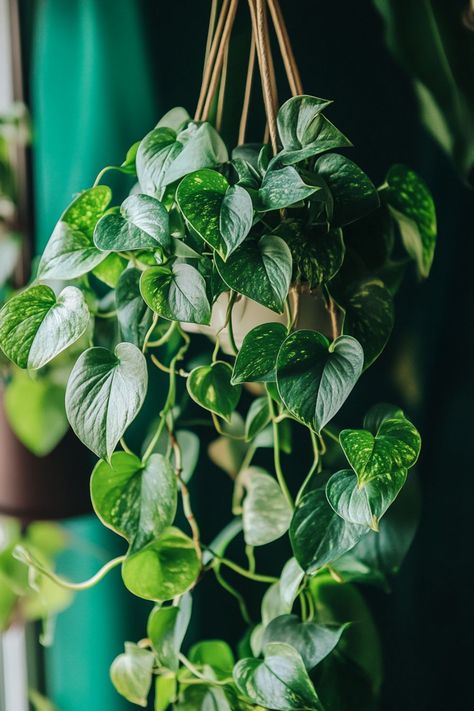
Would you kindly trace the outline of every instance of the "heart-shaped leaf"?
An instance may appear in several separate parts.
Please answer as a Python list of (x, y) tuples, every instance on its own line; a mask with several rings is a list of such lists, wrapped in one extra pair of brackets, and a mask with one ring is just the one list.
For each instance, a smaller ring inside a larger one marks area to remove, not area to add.
[(280, 616), (272, 620), (265, 630), (263, 636), (263, 645), (274, 642), (284, 642), (295, 648), (300, 655), (308, 672), (322, 661), (337, 645), (344, 630), (345, 626), (327, 625), (310, 622), (302, 622), (298, 616), (293, 614)]
[(235, 663), (234, 656), (232, 650), (227, 643), (221, 640), (204, 640), (193, 645), (189, 652), (189, 658), (192, 663), (199, 665), (209, 665), (213, 670), (227, 675), (231, 674)]
[(122, 340), (132, 343), (141, 349), (146, 335), (151, 325), (153, 316), (152, 312), (144, 301), (140, 292), (140, 283), (141, 271), (134, 268), (128, 268), (121, 275), (115, 291), (115, 297), (117, 314)]
[(122, 566), (122, 577), (127, 588), (134, 594), (145, 599), (161, 602), (168, 601), (188, 591), (196, 581), (201, 567), (194, 545), (191, 539), (178, 529), (172, 527), (165, 530), (160, 537), (138, 552), (127, 556)]
[(245, 540), (248, 545), (257, 546), (264, 545), (278, 539), (288, 530), (292, 517), (292, 510), (283, 494), (277, 481), (265, 471), (256, 467), (250, 467), (241, 473), (238, 480), (246, 489), (246, 494), (243, 505), (243, 523)]
[(277, 363), (277, 384), (280, 395), (287, 409), (305, 424), (319, 432), (334, 416), (339, 410), (352, 390), (362, 371), (363, 363), (363, 351), (358, 341), (348, 336), (341, 336), (332, 343), (322, 334), (316, 331), (300, 330), (289, 335), (280, 348)]
[(248, 234), (252, 226), (253, 216), (253, 210), (252, 201), (247, 191), (239, 185), (230, 186), (226, 178), (221, 174), (209, 169), (203, 169), (187, 176), (181, 181), (177, 190), (176, 198), (181, 211), (187, 222), (197, 234), (225, 259), (238, 247)]
[(398, 494), (405, 481), (408, 469), (414, 465), (419, 455), (421, 444), (420, 436), (416, 429), (400, 410), (389, 406), (377, 406), (368, 413), (364, 423), (367, 429), (359, 430), (343, 430), (340, 434), (340, 443), (349, 462), (356, 475), (356, 480), (347, 471), (340, 473), (328, 488), (328, 497), (331, 504), (340, 515), (352, 520), (363, 521), (376, 530), (380, 518)]
[(302, 224), (300, 220), (285, 220), (278, 228), (278, 235), (282, 237), (289, 246), (293, 261), (293, 274), (292, 281), (296, 283), (303, 283), (313, 289), (333, 279), (341, 267), (344, 259), (345, 249), (342, 230), (337, 228), (328, 230), (319, 226), (313, 227)]
[(301, 499), (294, 513), (290, 528), (290, 537), (293, 550), (296, 559), (306, 573), (311, 574), (337, 559), (352, 548), (368, 530), (365, 526), (349, 523), (339, 516), (328, 503), (324, 489), (316, 489), (304, 495)]
[(130, 343), (119, 343), (113, 352), (105, 348), (95, 347), (86, 350), (78, 359), (70, 375), (66, 392), (66, 412), (70, 423), (78, 438), (102, 459), (109, 459), (113, 452), (117, 443), (142, 406), (146, 394), (148, 382), (146, 360), (138, 348)]
[(376, 188), (366, 174), (354, 163), (343, 155), (334, 153), (328, 153), (318, 159), (315, 165), (315, 172), (323, 178), (330, 190), (333, 200), (333, 211), (331, 223), (336, 227), (340, 227), (355, 221), (379, 207), (379, 198)]
[(191, 618), (192, 599), (190, 594), (186, 594), (180, 600), (178, 605), (163, 607), (156, 607), (149, 616), (147, 627), (147, 635), (151, 642), (159, 665), (176, 672), (179, 666), (178, 655)]
[(21, 368), (37, 369), (42, 367), (80, 338), (87, 328), (89, 321), (89, 311), (82, 292), (74, 286), (65, 287), (57, 298), (52, 289), (45, 285), (35, 285), (20, 293), (8, 301), (0, 312), (0, 345), (6, 356)]
[(383, 350), (393, 329), (394, 319), (393, 297), (380, 280), (376, 279), (371, 279), (352, 284), (346, 289), (341, 304), (344, 309), (343, 333), (352, 336), (358, 340), (364, 350), (364, 367), (366, 368), (373, 363)]
[(187, 387), (189, 395), (202, 407), (222, 417), (230, 422), (231, 415), (238, 403), (241, 393), (241, 387), (232, 385), (231, 383), (232, 369), (230, 365), (222, 361), (218, 361), (206, 366), (199, 366), (193, 370), (187, 380)]
[(175, 262), (171, 268), (165, 267), (152, 267), (143, 272), (140, 282), (140, 290), (144, 300), (149, 307), (165, 319), (191, 323), (209, 324), (211, 311), (206, 291), (206, 283), (199, 271), (190, 265)]
[(398, 224), (404, 245), (408, 253), (416, 262), (420, 276), (427, 277), (430, 271), (434, 256), (437, 234), (437, 226), (435, 206), (430, 191), (422, 179), (413, 171), (402, 165), (393, 165), (386, 177), (386, 183), (382, 195), (389, 207)]
[(97, 249), (93, 242), (93, 233), (96, 224), (105, 211), (111, 199), (111, 191), (108, 186), (100, 185), (84, 191), (73, 201), (60, 218), (42, 255), (38, 269), (38, 278), (43, 279), (74, 279), (92, 270), (106, 258), (107, 254)]
[(177, 133), (173, 129), (160, 126), (154, 129), (144, 137), (139, 146), (136, 159), (137, 174), (141, 188), (143, 192), (154, 197), (161, 197), (166, 186), (178, 180), (189, 173), (207, 167), (213, 167), (226, 161), (228, 157), (225, 145), (216, 130), (208, 123), (191, 122)]
[(277, 119), (278, 130), (283, 150), (277, 157), (278, 163), (287, 165), (305, 160), (305, 159), (331, 149), (344, 147), (352, 145), (350, 141), (329, 121), (323, 116), (322, 111), (333, 102), (316, 97), (304, 95), (291, 98), (279, 108)]
[(124, 251), (142, 249), (154, 249), (161, 248), (170, 253), (173, 244), (170, 233), (169, 224), (169, 215), (162, 203), (149, 195), (139, 194), (133, 194), (126, 198), (122, 204), (119, 213), (110, 213), (103, 216), (98, 222), (94, 231), (94, 243), (98, 249), (108, 251)]
[(285, 242), (279, 237), (272, 235), (266, 235), (257, 240), (247, 240), (224, 262), (220, 257), (216, 256), (216, 262), (219, 273), (228, 287), (279, 313), (283, 311), (291, 280), (292, 268), (291, 252)]
[(143, 707), (147, 707), (147, 698), (151, 687), (153, 666), (154, 666), (154, 654), (148, 650), (126, 641), (125, 646), (125, 652), (119, 655), (114, 661), (111, 666), (110, 675), (112, 682), (119, 694), (132, 703), (136, 704)]
[(245, 382), (263, 382), (274, 381), (276, 377), (275, 371), (278, 352), (287, 335), (287, 328), (281, 323), (268, 323), (256, 327), (247, 333), (235, 361), (232, 380), (234, 384)]
[(388, 475), (378, 477), (362, 486), (359, 485), (356, 474), (351, 470), (342, 470), (333, 475), (327, 483), (326, 493), (329, 502), (337, 514), (349, 522), (367, 526), (375, 531), (379, 531), (379, 520), (395, 499), (406, 481), (407, 469), (401, 468), (392, 470)]
[(114, 452), (109, 463), (103, 460), (98, 462), (93, 471), (91, 481), (91, 498), (96, 513), (104, 524), (128, 540), (131, 552), (141, 549), (172, 524), (176, 513), (177, 501), (177, 488), (176, 475), (169, 461), (159, 454), (152, 454), (147, 462), (143, 463), (135, 455), (124, 452)]
[(290, 709), (323, 711), (322, 705), (308, 676), (301, 657), (293, 647), (287, 644), (276, 642), (267, 645), (264, 650), (265, 660), (251, 658), (241, 659), (234, 668), (234, 680), (239, 690), (244, 694), (255, 704), (279, 711), (286, 711)]
[(305, 183), (301, 176), (295, 168), (291, 166), (287, 166), (283, 168), (270, 169), (266, 172), (257, 195), (257, 208), (259, 212), (264, 212), (281, 209), (285, 208), (300, 202), (306, 199), (321, 189), (321, 185), (312, 185)]

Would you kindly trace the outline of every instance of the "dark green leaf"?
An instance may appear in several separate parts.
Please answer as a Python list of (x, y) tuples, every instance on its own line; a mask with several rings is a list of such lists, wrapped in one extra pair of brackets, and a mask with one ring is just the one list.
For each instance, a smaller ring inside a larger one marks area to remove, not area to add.
[(5, 414), (12, 429), (21, 442), (37, 456), (44, 456), (50, 453), (59, 443), (69, 428), (64, 406), (65, 388), (52, 382), (50, 378), (41, 378), (31, 379), (28, 374), (22, 371), (16, 371), (4, 391), (4, 402)]
[(323, 711), (317, 695), (305, 669), (302, 659), (296, 650), (288, 644), (280, 643), (270, 643), (264, 648), (265, 660), (250, 658), (240, 660), (234, 668), (234, 679), (240, 691), (250, 698), (252, 702), (271, 709), (286, 711), (290, 709)]
[(200, 570), (200, 563), (192, 540), (178, 529), (170, 528), (164, 531), (161, 536), (139, 552), (127, 556), (122, 567), (122, 575), (125, 585), (133, 594), (146, 599), (161, 602), (168, 601), (188, 591), (196, 581)]
[(74, 286), (65, 287), (57, 298), (52, 289), (45, 285), (37, 285), (29, 288), (10, 299), (0, 312), (0, 346), (9, 359), (22, 368), (37, 369), (42, 367), (80, 338), (87, 328), (89, 321), (89, 312), (82, 292)]
[(141, 349), (146, 335), (152, 323), (152, 313), (143, 299), (140, 292), (140, 283), (141, 271), (134, 268), (129, 268), (124, 271), (120, 278), (115, 291), (115, 297), (117, 314), (122, 340), (132, 343)]
[(111, 189), (106, 186), (100, 185), (81, 192), (78, 196), (65, 211), (57, 224), (41, 258), (38, 270), (38, 277), (42, 279), (71, 279), (79, 277), (93, 269), (107, 257), (106, 253), (99, 251), (93, 243), (93, 233), (96, 223), (104, 213), (111, 199)]
[(147, 698), (151, 687), (152, 677), (152, 672), (154, 664), (154, 657), (153, 653), (130, 642), (125, 642), (125, 653), (119, 655), (111, 665), (110, 674), (112, 682), (117, 691), (129, 701), (143, 707), (147, 707)]
[(204, 279), (196, 269), (190, 265), (175, 262), (171, 268), (165, 267), (153, 267), (143, 272), (140, 282), (140, 288), (143, 298), (150, 308), (165, 319), (202, 324), (209, 324), (211, 312), (206, 292), (206, 284)]
[(222, 361), (218, 361), (206, 366), (200, 366), (194, 369), (187, 380), (187, 387), (189, 395), (202, 407), (222, 417), (230, 422), (230, 418), (238, 403), (242, 388), (231, 384), (232, 369), (230, 365)]
[(334, 416), (344, 403), (362, 372), (363, 362), (363, 352), (359, 343), (353, 337), (341, 336), (332, 343), (322, 334), (316, 331), (300, 330), (289, 335), (280, 348), (277, 364), (277, 382), (279, 393), (288, 410), (304, 423), (319, 432)]
[(127, 539), (133, 552), (142, 548), (173, 523), (177, 505), (177, 483), (175, 473), (170, 463), (161, 454), (152, 454), (147, 462), (143, 463), (135, 455), (124, 452), (115, 452), (112, 456), (110, 462), (99, 461), (93, 471), (91, 481), (91, 498), (96, 513), (104, 524)]
[(232, 289), (278, 313), (283, 311), (290, 284), (292, 271), (292, 262), (290, 250), (282, 239), (273, 235), (266, 235), (258, 240), (248, 240), (243, 244), (224, 262), (220, 257), (216, 257), (217, 268), (224, 282)]
[(320, 113), (330, 105), (331, 101), (305, 95), (294, 97), (285, 102), (279, 110), (277, 118), (278, 130), (283, 147), (283, 151), (277, 156), (277, 161), (286, 165), (298, 162), (310, 157), (331, 149), (350, 146), (350, 141), (329, 121)]
[(147, 627), (147, 635), (151, 642), (156, 654), (158, 665), (177, 672), (179, 665), (178, 655), (188, 627), (191, 616), (192, 602), (191, 595), (185, 594), (180, 600), (178, 605), (163, 607), (155, 607), (149, 617)]
[(134, 194), (126, 198), (120, 208), (120, 213), (110, 213), (103, 216), (98, 222), (94, 231), (94, 243), (98, 249), (108, 251), (122, 251), (161, 248), (168, 252), (172, 249), (172, 242), (169, 227), (169, 218), (168, 213), (161, 203), (150, 195)]
[(371, 279), (352, 284), (345, 292), (342, 304), (344, 310), (343, 333), (352, 336), (358, 340), (364, 350), (364, 367), (366, 368), (373, 363), (383, 350), (392, 332), (394, 321), (393, 297), (380, 280)]
[(243, 504), (243, 523), (245, 540), (248, 545), (257, 546), (265, 545), (281, 537), (288, 530), (292, 517), (292, 510), (277, 481), (265, 471), (256, 467), (249, 467), (243, 471), (239, 477), (239, 483), (244, 486), (247, 492)]
[(322, 189), (319, 185), (310, 185), (305, 183), (295, 168), (291, 166), (287, 166), (279, 169), (271, 169), (266, 172), (259, 190), (257, 200), (257, 208), (259, 212), (263, 212), (285, 208), (300, 202)]
[(265, 395), (255, 399), (252, 403), (247, 414), (245, 425), (245, 432), (246, 440), (250, 441), (254, 439), (258, 433), (262, 431), (268, 424), (270, 422), (271, 416), (268, 399)]
[(275, 380), (275, 369), (278, 352), (287, 335), (287, 329), (281, 323), (268, 323), (256, 327), (247, 333), (235, 361), (232, 380), (233, 383), (252, 382), (266, 382)]
[(322, 177), (328, 186), (333, 198), (333, 206), (332, 225), (338, 227), (354, 222), (379, 207), (379, 198), (376, 188), (365, 173), (354, 163), (343, 155), (332, 153), (328, 153), (318, 159), (315, 165), (315, 172)]
[(311, 574), (337, 559), (353, 547), (368, 530), (365, 526), (348, 523), (336, 513), (328, 503), (324, 489), (316, 489), (304, 495), (300, 501), (294, 513), (290, 528), (290, 538), (295, 557), (306, 573)]
[(283, 238), (290, 248), (293, 262), (293, 282), (306, 284), (313, 289), (331, 280), (337, 274), (344, 260), (345, 249), (342, 230), (307, 226), (296, 220), (287, 220), (278, 227), (277, 234)]
[(272, 620), (265, 630), (263, 637), (263, 645), (273, 642), (284, 642), (294, 647), (301, 657), (308, 672), (322, 661), (337, 645), (344, 630), (344, 625), (339, 626), (318, 624), (313, 622), (302, 622), (298, 616), (293, 614), (280, 616)]
[(379, 520), (399, 492), (405, 481), (408, 469), (415, 464), (419, 454), (421, 444), (420, 435), (412, 424), (401, 411), (389, 406), (378, 406), (367, 413), (365, 424), (369, 429), (357, 430), (343, 430), (340, 434), (340, 443), (351, 466), (357, 476), (352, 478), (348, 472), (340, 473), (328, 492), (329, 500), (341, 516), (365, 524), (377, 529)]
[(225, 259), (233, 252), (246, 237), (252, 225), (253, 217), (253, 208), (251, 199), (246, 190), (238, 185), (230, 186), (226, 178), (215, 170), (203, 169), (185, 177), (181, 182), (178, 188), (176, 197), (181, 211), (187, 222), (197, 234)]
[(382, 194), (398, 224), (404, 245), (408, 253), (416, 262), (420, 277), (428, 277), (433, 260), (437, 235), (437, 225), (435, 208), (432, 196), (426, 184), (415, 172), (402, 165), (393, 165), (386, 177), (386, 186)]
[(66, 392), (66, 412), (70, 423), (80, 440), (102, 459), (109, 459), (117, 443), (140, 409), (145, 397), (147, 388), (147, 370), (145, 358), (138, 348), (129, 343), (119, 343), (113, 352), (103, 347), (94, 347), (87, 350), (79, 357), (70, 375)]

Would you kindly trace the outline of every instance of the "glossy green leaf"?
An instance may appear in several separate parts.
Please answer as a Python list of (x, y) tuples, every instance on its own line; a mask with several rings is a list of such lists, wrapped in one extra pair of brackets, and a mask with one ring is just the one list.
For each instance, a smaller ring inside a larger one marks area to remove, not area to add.
[(256, 467), (250, 467), (243, 471), (239, 477), (239, 482), (246, 488), (246, 494), (243, 505), (243, 523), (245, 540), (248, 545), (257, 546), (265, 545), (281, 537), (289, 528), (292, 516), (292, 510), (281, 490), (277, 481), (265, 471)]
[(96, 513), (104, 524), (127, 539), (132, 552), (141, 549), (173, 523), (177, 506), (177, 486), (176, 475), (169, 461), (159, 454), (152, 454), (145, 464), (135, 455), (124, 452), (114, 452), (109, 463), (102, 460), (98, 462), (93, 471), (91, 481), (91, 498)]
[(280, 578), (279, 584), (280, 588), (280, 595), (284, 604), (288, 605), (290, 611), (297, 596), (299, 587), (304, 577), (304, 571), (294, 557), (287, 561), (287, 562), (283, 568)]
[(337, 274), (344, 260), (345, 248), (342, 230), (337, 228), (328, 230), (325, 225), (324, 228), (307, 226), (296, 220), (286, 220), (278, 227), (278, 235), (282, 237), (288, 245), (292, 254), (293, 266), (292, 282), (306, 284), (312, 289), (328, 282)]
[(122, 575), (125, 585), (133, 594), (146, 599), (161, 602), (168, 601), (188, 591), (196, 582), (200, 569), (200, 563), (192, 540), (178, 529), (174, 528), (168, 528), (158, 538), (140, 551), (128, 556), (122, 566)]
[(300, 655), (307, 670), (309, 671), (322, 661), (337, 645), (344, 630), (344, 625), (338, 626), (324, 625), (313, 622), (302, 622), (297, 615), (283, 615), (272, 620), (265, 630), (263, 637), (263, 645), (274, 642), (282, 642), (291, 645)]
[(191, 662), (196, 665), (207, 665), (211, 667), (216, 671), (227, 675), (231, 675), (235, 662), (233, 652), (227, 643), (221, 640), (204, 640), (193, 645), (188, 655)]
[(316, 489), (304, 495), (301, 499), (294, 513), (290, 528), (290, 539), (294, 554), (296, 559), (306, 573), (311, 574), (340, 557), (354, 546), (367, 531), (365, 526), (348, 523), (335, 512), (328, 502), (324, 489)]
[(359, 343), (353, 337), (341, 336), (332, 343), (322, 334), (316, 331), (300, 330), (289, 335), (280, 348), (277, 363), (277, 382), (279, 393), (288, 410), (304, 423), (319, 432), (337, 413), (352, 390), (362, 371), (363, 363), (363, 352)]
[(211, 669), (207, 667), (206, 674), (209, 679), (210, 685), (201, 684), (190, 686), (186, 688), (179, 703), (174, 706), (174, 711), (240, 711), (240, 709), (247, 711), (247, 707), (234, 704), (232, 706), (230, 702), (231, 689), (227, 686), (225, 692), (222, 687), (211, 685), (214, 680), (214, 676)]
[(128, 268), (121, 275), (115, 291), (115, 299), (117, 312), (117, 316), (122, 340), (129, 342), (140, 348), (142, 347), (146, 335), (151, 325), (153, 316), (151, 311), (144, 301), (140, 292), (140, 283), (141, 271), (134, 268)]
[(308, 198), (321, 189), (321, 185), (312, 185), (305, 183), (296, 169), (292, 166), (285, 166), (287, 167), (276, 169), (269, 169), (264, 176), (262, 183), (257, 195), (257, 208), (259, 212), (264, 212), (287, 208)]
[(57, 298), (51, 287), (43, 285), (35, 285), (18, 294), (8, 301), (0, 312), (0, 346), (9, 359), (22, 368), (37, 369), (42, 367), (80, 338), (87, 328), (89, 321), (89, 312), (82, 292), (74, 286), (65, 287)]
[(334, 481), (328, 483), (328, 497), (331, 504), (337, 512), (347, 520), (367, 525), (377, 530), (379, 520), (398, 494), (406, 479), (408, 469), (415, 464), (419, 454), (421, 445), (420, 436), (416, 429), (400, 410), (389, 406), (377, 406), (368, 413), (364, 424), (368, 428), (361, 430), (343, 430), (340, 434), (340, 442), (344, 452), (356, 476), (351, 476), (350, 471), (339, 472)]
[(78, 359), (70, 375), (66, 392), (66, 411), (70, 424), (81, 441), (102, 459), (109, 459), (117, 443), (142, 406), (147, 390), (147, 370), (145, 358), (137, 347), (129, 343), (119, 343), (113, 352), (105, 348), (95, 347), (86, 350)]
[(191, 596), (187, 593), (180, 600), (178, 605), (154, 608), (148, 619), (147, 628), (147, 635), (151, 642), (156, 655), (159, 666), (164, 667), (177, 672), (179, 665), (178, 655), (188, 627), (191, 616), (192, 604)]
[(230, 186), (226, 178), (215, 170), (203, 169), (185, 177), (179, 185), (176, 196), (179, 207), (187, 222), (197, 234), (225, 259), (238, 247), (248, 234), (252, 225), (253, 217), (253, 208), (250, 196), (245, 189), (238, 185)]
[(253, 382), (266, 382), (275, 380), (275, 369), (278, 352), (287, 335), (287, 328), (281, 323), (268, 323), (256, 327), (247, 333), (235, 361), (232, 379), (232, 383)]
[(358, 340), (364, 350), (364, 367), (366, 368), (373, 363), (383, 350), (392, 332), (394, 321), (394, 309), (392, 296), (379, 279), (370, 279), (352, 284), (346, 289), (342, 303), (344, 310), (344, 317), (342, 329), (343, 333), (352, 336)]
[(245, 423), (245, 436), (247, 441), (251, 441), (269, 424), (271, 417), (270, 409), (268, 399), (266, 396), (262, 396), (253, 401), (248, 411)]
[(147, 707), (147, 698), (151, 687), (152, 679), (152, 673), (154, 662), (154, 657), (153, 653), (130, 642), (125, 642), (125, 652), (119, 655), (114, 661), (111, 666), (110, 673), (111, 680), (118, 693), (131, 702), (143, 707)]
[(166, 112), (161, 118), (157, 124), (156, 128), (166, 127), (178, 131), (192, 119), (185, 108), (178, 106), (180, 107), (175, 107)]
[(290, 250), (282, 239), (273, 235), (266, 235), (258, 240), (248, 240), (243, 244), (224, 262), (220, 257), (216, 257), (217, 268), (223, 280), (228, 287), (278, 313), (283, 311), (291, 280), (292, 268), (292, 262)]
[(154, 711), (167, 711), (171, 703), (172, 703), (176, 700), (177, 690), (177, 684), (176, 675), (173, 673), (164, 673), (157, 676), (155, 684), (155, 700)]
[(189, 265), (175, 262), (171, 268), (165, 267), (152, 267), (143, 272), (140, 282), (140, 289), (144, 300), (150, 308), (165, 319), (202, 324), (209, 324), (211, 312), (209, 302), (207, 297), (205, 280), (195, 268)]
[(418, 271), (421, 277), (428, 277), (434, 256), (437, 234), (436, 212), (432, 196), (426, 184), (415, 172), (402, 165), (393, 165), (386, 177), (386, 184), (382, 194), (398, 224), (404, 245), (408, 253), (416, 262)]
[(154, 197), (161, 197), (166, 187), (186, 175), (202, 168), (215, 166), (226, 161), (228, 157), (224, 143), (213, 127), (208, 123), (190, 122), (185, 128), (177, 133), (173, 129), (160, 126), (154, 129), (144, 137), (138, 149), (136, 161), (137, 173), (141, 189), (145, 193)]
[(93, 233), (96, 223), (104, 213), (111, 199), (111, 189), (106, 186), (100, 185), (81, 192), (78, 196), (65, 211), (57, 224), (41, 258), (38, 270), (38, 278), (43, 279), (71, 279), (79, 277), (93, 269), (107, 257), (106, 253), (99, 251), (93, 243)]
[(252, 702), (271, 709), (286, 711), (290, 709), (307, 710), (311, 709), (323, 711), (317, 695), (304, 667), (301, 657), (295, 649), (288, 644), (280, 643), (270, 643), (265, 648), (264, 652), (265, 656), (264, 660), (251, 658), (243, 659), (238, 662), (234, 669), (234, 679), (240, 691), (248, 697)]
[(372, 182), (361, 168), (343, 155), (334, 153), (328, 153), (318, 159), (315, 165), (315, 172), (325, 180), (333, 199), (333, 211), (331, 224), (336, 227), (340, 227), (355, 221), (379, 207), (379, 197), (376, 189)]
[(323, 116), (322, 111), (330, 105), (331, 101), (307, 95), (301, 95), (290, 99), (282, 105), (278, 112), (277, 121), (278, 130), (283, 150), (277, 157), (279, 163), (290, 164), (302, 161), (310, 157), (331, 149), (345, 147), (351, 145), (350, 141), (329, 121)]
[(202, 407), (222, 417), (230, 422), (230, 418), (237, 405), (240, 398), (241, 386), (235, 386), (231, 384), (232, 369), (230, 365), (222, 361), (218, 361), (206, 366), (199, 366), (192, 371), (186, 382), (188, 392), (192, 399)]
[(69, 428), (64, 406), (65, 388), (53, 382), (48, 378), (41, 378), (31, 379), (27, 373), (20, 371), (16, 371), (4, 391), (4, 401), (5, 414), (11, 428), (20, 441), (37, 456), (44, 456), (50, 453), (60, 442)]
[(172, 242), (169, 226), (169, 218), (168, 213), (162, 203), (149, 195), (139, 194), (133, 194), (126, 198), (122, 204), (119, 213), (112, 212), (103, 216), (95, 226), (94, 235), (94, 243), (98, 249), (108, 251), (123, 251), (161, 248), (167, 252), (171, 252)]

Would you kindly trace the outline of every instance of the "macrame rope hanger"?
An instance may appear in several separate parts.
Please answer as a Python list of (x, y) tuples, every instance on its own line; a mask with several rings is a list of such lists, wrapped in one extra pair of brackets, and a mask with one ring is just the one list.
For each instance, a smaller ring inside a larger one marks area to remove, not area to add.
[[(280, 5), (278, 0), (247, 0), (252, 28), (247, 70), (239, 130), (238, 143), (244, 144), (251, 100), (256, 58), (261, 82), (266, 121), (265, 140), (270, 140), (273, 154), (277, 154), (278, 148), (276, 118), (278, 107), (278, 94), (269, 24), (270, 15), (290, 90), (292, 96), (301, 95), (303, 91), (301, 79)], [(216, 127), (220, 129), (223, 115), (229, 51), (232, 30), (240, 0), (211, 0), (210, 18), (201, 88), (195, 114), (195, 120), (207, 120), (215, 101), (217, 101), (216, 118)]]

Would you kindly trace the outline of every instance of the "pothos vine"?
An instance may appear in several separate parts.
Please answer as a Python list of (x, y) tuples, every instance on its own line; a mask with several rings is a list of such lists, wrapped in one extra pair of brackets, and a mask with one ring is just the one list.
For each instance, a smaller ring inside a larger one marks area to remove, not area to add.
[[(238, 142), (231, 155), (209, 118), (214, 105), (217, 126), (222, 118), (230, 36), (239, 2), (213, 2), (202, 89), (194, 119), (182, 108), (173, 109), (129, 152), (121, 165), (104, 168), (93, 186), (79, 193), (60, 218), (42, 256), (35, 281), (7, 302), (0, 315), (0, 346), (19, 368), (40, 369), (85, 335), (87, 343), (71, 372), (66, 391), (66, 413), (79, 439), (100, 458), (91, 477), (91, 501), (100, 520), (128, 541), (128, 553), (110, 562), (89, 581), (73, 585), (57, 577), (24, 547), (17, 548), (17, 557), (59, 583), (81, 589), (94, 584), (113, 567), (120, 564), (124, 583), (133, 594), (154, 602), (145, 639), (126, 647), (112, 665), (111, 676), (117, 690), (132, 702), (144, 706), (155, 678), (155, 709), (317, 709), (374, 708), (380, 681), (379, 669), (354, 656), (352, 620), (359, 619), (361, 602), (350, 583), (357, 580), (381, 582), (398, 567), (409, 543), (404, 532), (395, 547), (396, 525), (383, 517), (397, 497), (420, 453), (420, 435), (401, 409), (384, 403), (369, 409), (361, 429), (339, 429), (334, 421), (357, 381), (383, 350), (393, 326), (393, 298), (411, 259), (422, 277), (429, 275), (437, 233), (434, 205), (427, 187), (413, 171), (397, 164), (388, 171), (385, 183), (377, 190), (364, 171), (339, 151), (352, 144), (324, 115), (331, 102), (304, 94), (278, 1), (249, 0), (252, 35)], [(188, 487), (196, 438), (183, 424), (194, 417), (195, 404), (208, 413), (220, 438), (237, 446), (230, 524), (211, 543), (202, 540)], [(184, 655), (181, 649), (191, 614), (192, 592), (203, 576), (211, 574), (234, 599), (250, 629), (238, 648), (239, 661), (224, 641), (203, 641)], [(244, 144), (255, 60), (260, 70), (270, 144)], [(159, 396), (164, 404), (140, 454), (132, 451), (123, 437), (145, 402), (152, 410)], [(254, 551), (288, 534), (293, 554), (273, 576), (259, 570)], [(266, 585), (259, 624), (253, 623), (238, 585), (229, 581), (226, 572)], [(304, 428), (314, 459), (308, 472), (284, 465), (282, 454), (290, 452), (292, 430)], [(279, 109), (267, 11), (272, 19), (292, 95)], [(101, 182), (110, 169), (136, 177), (137, 185), (120, 205), (111, 205), (112, 191)], [(197, 366), (187, 353), (196, 330), (211, 336), (215, 346)], [(148, 369), (155, 366), (169, 378), (167, 395), (148, 388)], [(241, 566), (226, 554), (230, 543), (242, 536), (249, 565)], [(262, 446), (274, 449), (273, 472), (254, 465)], [(244, 422), (237, 411), (243, 387), (255, 395)], [(188, 531), (174, 525), (179, 497)]]

